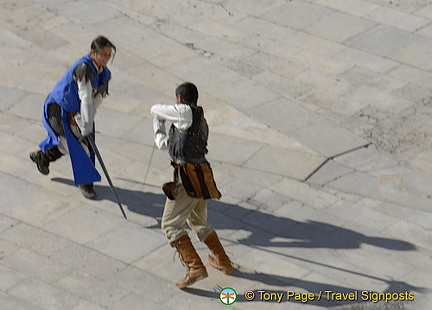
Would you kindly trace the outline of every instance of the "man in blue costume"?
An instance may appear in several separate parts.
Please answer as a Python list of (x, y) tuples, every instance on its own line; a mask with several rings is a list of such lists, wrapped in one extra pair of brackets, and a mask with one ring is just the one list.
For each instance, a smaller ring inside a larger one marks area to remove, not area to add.
[(97, 107), (101, 104), (103, 99), (108, 93), (108, 86), (111, 74), (107, 67), (108, 62), (116, 51), (116, 47), (105, 37), (99, 36), (92, 41), (90, 54), (83, 57), (72, 65), (45, 100), (43, 112), (43, 123), (48, 133), (47, 138), (39, 144), (40, 151), (30, 153), (30, 159), (36, 164), (39, 171), (46, 176), (49, 172), (49, 163), (56, 160), (68, 152), (71, 160), (75, 186), (78, 185), (84, 197), (95, 200), (96, 194), (93, 188), (93, 182), (100, 181), (101, 177), (95, 167), (95, 155), (91, 149), (86, 143), (85, 137), (95, 134), (94, 119)]

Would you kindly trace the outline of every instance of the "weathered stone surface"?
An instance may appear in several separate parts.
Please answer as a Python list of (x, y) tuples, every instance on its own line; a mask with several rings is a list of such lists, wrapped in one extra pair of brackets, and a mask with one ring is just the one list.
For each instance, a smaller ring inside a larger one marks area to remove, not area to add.
[[(236, 309), (399, 309), (430, 309), (432, 283), (430, 279), (432, 175), (431, 157), (432, 117), (431, 55), (432, 26), (432, 6), (429, 1), (335, 0), (231, 0), (191, 1), (1, 0), (0, 5), (0, 181), (0, 309), (196, 309), (221, 309), (220, 290), (230, 286), (237, 291)], [(209, 217), (236, 268), (233, 276), (226, 276), (207, 264), (208, 248), (191, 233), (192, 240), (208, 269), (209, 277), (182, 291), (174, 284), (184, 276), (184, 269), (159, 228), (165, 199), (160, 186), (173, 178), (168, 154), (154, 148), (151, 106), (157, 102), (175, 103), (175, 87), (186, 80), (197, 84), (210, 128), (209, 157), (223, 199), (209, 202)], [(129, 220), (124, 220), (105, 177), (95, 187), (99, 199), (87, 201), (73, 182), (68, 156), (50, 164), (50, 175), (42, 176), (28, 156), (47, 135), (41, 123), (43, 100), (73, 62), (90, 51), (90, 41), (98, 35), (105, 35), (117, 45), (117, 53), (108, 66), (112, 72), (110, 93), (96, 115), (97, 143)], [(415, 301), (367, 302), (360, 300), (317, 300), (327, 290), (340, 294), (358, 291), (414, 294)], [(259, 300), (259, 289), (269, 293), (308, 293), (313, 301), (285, 300), (281, 303)], [(250, 289), (257, 294), (252, 303), (243, 294)]]

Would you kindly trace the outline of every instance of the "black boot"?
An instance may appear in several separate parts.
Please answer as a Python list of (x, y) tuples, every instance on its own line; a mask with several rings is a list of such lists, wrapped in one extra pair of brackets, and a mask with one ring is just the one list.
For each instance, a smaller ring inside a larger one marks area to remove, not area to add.
[(45, 175), (49, 174), (49, 163), (54, 161), (59, 158), (63, 155), (60, 151), (57, 146), (55, 147), (50, 149), (45, 153), (41, 150), (29, 154), (31, 160), (36, 164), (39, 171), (41, 173)]
[(93, 188), (93, 184), (81, 184), (83, 185), (79, 185), (81, 192), (85, 198), (93, 200), (97, 198), (97, 195)]

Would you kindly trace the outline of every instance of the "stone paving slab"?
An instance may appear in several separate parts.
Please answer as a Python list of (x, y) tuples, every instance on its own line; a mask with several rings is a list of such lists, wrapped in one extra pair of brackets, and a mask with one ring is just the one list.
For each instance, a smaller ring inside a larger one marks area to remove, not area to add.
[(345, 43), (349, 46), (381, 56), (386, 56), (390, 57), (399, 50), (418, 40), (420, 37), (407, 31), (384, 25), (378, 25), (378, 26), (356, 36), (350, 39)]
[(295, 29), (304, 29), (308, 26), (316, 23), (332, 14), (334, 11), (330, 9), (323, 6), (319, 6), (312, 3), (296, 1), (286, 4), (275, 8), (265, 13), (262, 17), (263, 19), (272, 21), (277, 24), (283, 25)]
[[(415, 41), (399, 51), (393, 54), (393, 58), (418, 68), (423, 68), (427, 70), (431, 70), (431, 65), (427, 61), (427, 57), (430, 50), (431, 38), (427, 38), (419, 42)], [(405, 56), (408, 54), (412, 55), (409, 57)]]
[(0, 293), (0, 299), (2, 306), (5, 310), (15, 310), (13, 309), (22, 310), (20, 309), (25, 310), (27, 309), (32, 310), (39, 310), (44, 309), (26, 302), (18, 298), (11, 297), (10, 295), (5, 295), (7, 294)]
[(313, 34), (317, 36), (323, 37), (333, 41), (338, 41), (342, 42), (368, 29), (369, 29), (376, 25), (373, 21), (367, 20), (348, 14), (336, 12), (327, 18), (314, 23), (305, 29), (308, 32)]

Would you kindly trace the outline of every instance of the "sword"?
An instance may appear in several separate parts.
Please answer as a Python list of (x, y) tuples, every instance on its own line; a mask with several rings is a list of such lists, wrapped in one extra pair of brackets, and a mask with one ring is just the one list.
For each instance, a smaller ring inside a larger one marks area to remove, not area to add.
[(117, 201), (119, 207), (122, 213), (124, 218), (127, 219), (126, 215), (123, 208), (120, 200), (106, 168), (98, 149), (92, 137), (90, 135), (86, 137), (89, 145), (90, 145), (94, 152), (102, 168), (107, 179), (111, 189)]
[(153, 145), (153, 146), (150, 158), (147, 169), (145, 174), (144, 181), (144, 186), (146, 183), (147, 177), (149, 172), (150, 166), (152, 162), (153, 157), (156, 145), (155, 144), (154, 142)]

